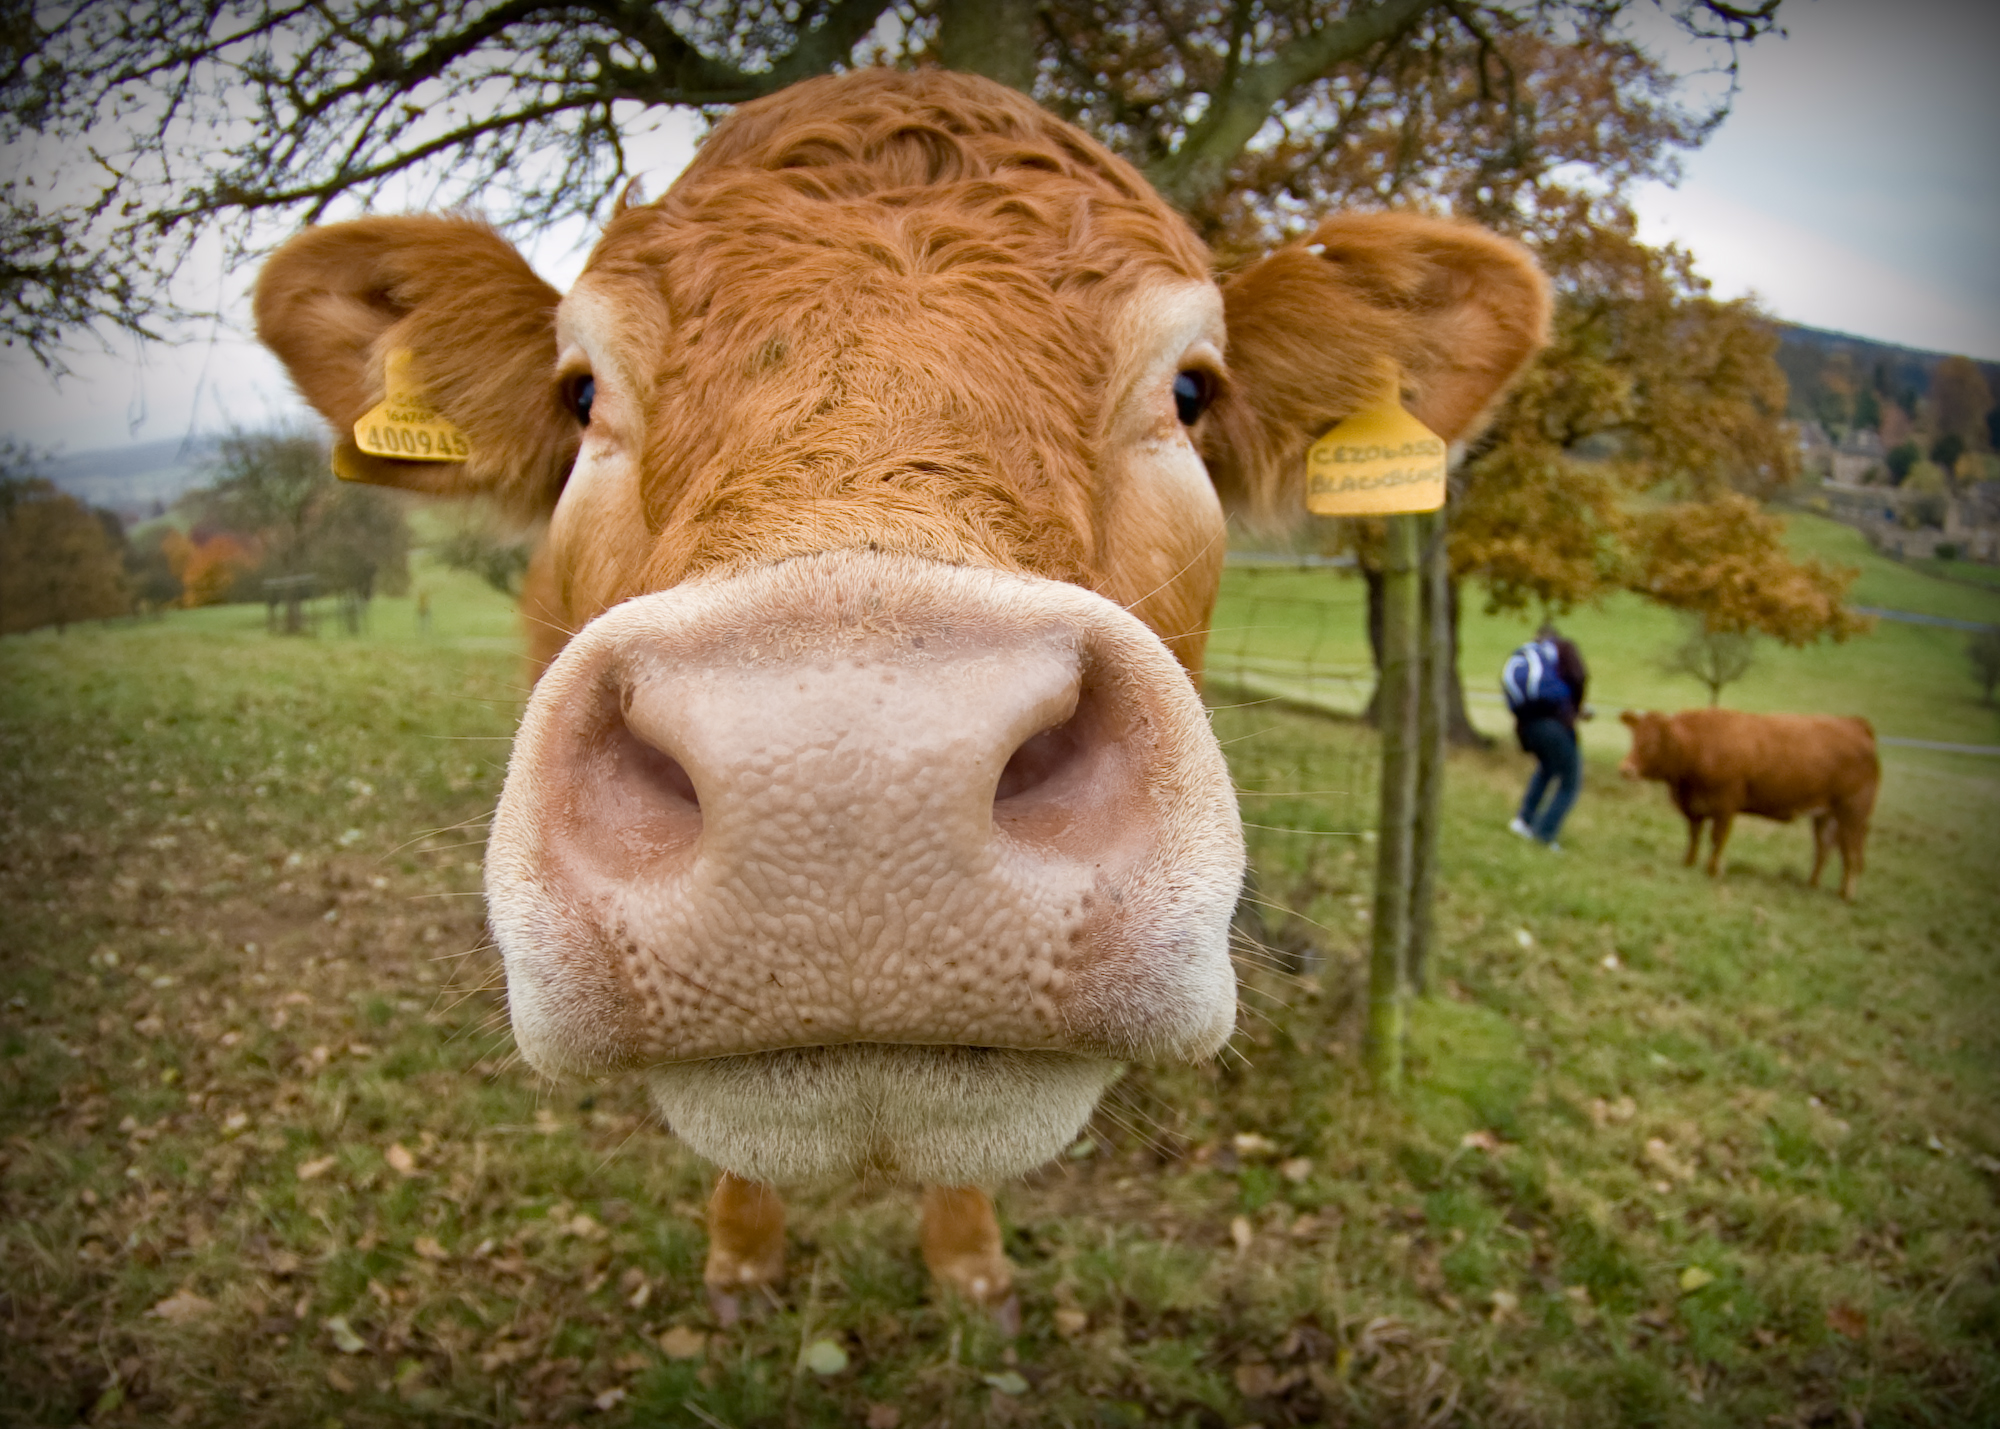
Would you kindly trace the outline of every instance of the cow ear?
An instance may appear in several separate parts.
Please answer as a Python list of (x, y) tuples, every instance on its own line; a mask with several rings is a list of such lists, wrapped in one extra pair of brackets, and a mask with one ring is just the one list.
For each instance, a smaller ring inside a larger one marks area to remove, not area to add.
[(1545, 343), (1550, 304), (1547, 285), (1531, 255), (1521, 245), (1469, 224), (1404, 214), (1367, 214), (1330, 218), (1308, 237), (1274, 253), (1223, 282), (1231, 382), (1201, 431), (1203, 455), (1223, 500), (1266, 523), (1284, 523), (1303, 513), (1307, 449), (1334, 424), (1377, 401), (1386, 368), (1400, 373), (1404, 404), (1415, 417), (1447, 441), (1460, 444), (1481, 430), (1505, 390)]
[[(561, 295), (535, 275), (513, 247), (483, 223), (460, 217), (402, 216), (373, 218), (309, 229), (288, 242), (266, 262), (255, 289), (257, 335), (280, 357), (303, 395), (335, 429), (335, 470), (349, 479), (447, 496), (485, 495), (522, 520), (548, 515), (579, 445), (578, 425), (562, 404), (555, 380), (555, 309)], [(379, 453), (397, 435), (371, 419), (368, 435), (357, 442), (356, 423), (382, 409), (386, 397), (413, 438), (425, 427), (441, 439), (423, 444), (455, 460), (407, 460)]]

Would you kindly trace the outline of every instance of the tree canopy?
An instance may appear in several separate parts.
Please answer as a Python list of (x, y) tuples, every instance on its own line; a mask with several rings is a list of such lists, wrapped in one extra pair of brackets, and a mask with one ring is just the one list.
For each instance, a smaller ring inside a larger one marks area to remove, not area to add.
[(0, 189), (0, 336), (57, 365), (64, 341), (92, 322), (142, 330), (175, 314), (166, 280), (199, 236), (216, 231), (238, 252), (261, 233), (372, 203), (476, 206), (507, 227), (600, 213), (628, 175), (624, 136), (643, 109), (684, 105), (709, 115), (819, 72), (868, 63), (941, 63), (1014, 83), (1126, 154), (1226, 252), (1252, 246), (1334, 203), (1426, 202), (1516, 230), (1555, 225), (1582, 195), (1615, 195), (1633, 178), (1671, 173), (1675, 152), (1700, 140), (1721, 111), (1682, 105), (1671, 73), (1630, 35), (1634, 12), (1658, 10), (1686, 35), (1714, 42), (1716, 67), (1730, 71), (1737, 46), (1773, 28), (1779, 0), (1542, 0), (971, 0), (697, 0), (670, 6), (631, 0), (151, 0), (76, 0), (64, 5), (13, 4), (0, 19), (0, 139), (18, 163)]

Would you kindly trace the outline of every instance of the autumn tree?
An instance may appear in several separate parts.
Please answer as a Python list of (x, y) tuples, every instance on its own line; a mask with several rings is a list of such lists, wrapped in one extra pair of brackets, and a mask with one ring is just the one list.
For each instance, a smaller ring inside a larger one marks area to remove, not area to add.
[(10, 439), (0, 442), (0, 634), (55, 625), (60, 633), (70, 623), (128, 613), (132, 604), (124, 576), (122, 528), (58, 489), (42, 473), (46, 466), (42, 453)]
[[(1126, 154), (1211, 237), (1271, 229), (1329, 204), (1434, 202), (1475, 217), (1506, 212), (1519, 193), (1571, 163), (1598, 168), (1612, 187), (1671, 168), (1663, 150), (1600, 139), (1606, 112), (1688, 144), (1717, 116), (1680, 109), (1668, 74), (1625, 34), (1636, 0), (1554, 0), (1529, 8), (1486, 0), (1151, 0), (723, 0), (693, 8), (551, 0), (346, 0), (306, 7), (279, 0), (79, 0), (59, 9), (20, 7), (0, 31), (0, 139), (36, 180), (0, 186), (0, 242), (5, 244), (0, 331), (52, 361), (61, 335), (93, 321), (138, 327), (173, 314), (164, 282), (200, 235), (217, 231), (236, 253), (265, 232), (421, 192), (427, 205), (475, 204), (509, 227), (601, 214), (627, 178), (626, 139), (650, 109), (687, 106), (709, 116), (812, 75), (854, 65), (943, 63), (1021, 87)], [(1685, 33), (1711, 43), (1719, 66), (1774, 24), (1779, 0), (1656, 0)]]

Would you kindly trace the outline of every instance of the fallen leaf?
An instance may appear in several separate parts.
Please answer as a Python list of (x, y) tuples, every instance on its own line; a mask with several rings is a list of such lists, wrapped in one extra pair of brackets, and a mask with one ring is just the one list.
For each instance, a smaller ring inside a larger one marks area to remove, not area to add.
[(1295, 1184), (1302, 1183), (1312, 1175), (1313, 1164), (1309, 1158), (1300, 1157), (1284, 1160), (1279, 1166), (1280, 1174), (1287, 1180)]
[(1278, 1377), (1268, 1364), (1244, 1364), (1238, 1366), (1234, 1372), (1234, 1379), (1240, 1393), (1247, 1398), (1259, 1398), (1271, 1395)]
[(433, 1237), (423, 1236), (415, 1239), (412, 1249), (420, 1258), (435, 1262), (443, 1262), (449, 1259), (449, 1252)]
[(356, 1387), (355, 1382), (336, 1366), (329, 1365), (325, 1372), (325, 1377), (329, 1385), (339, 1393), (352, 1393)]
[(627, 1391), (623, 1388), (612, 1388), (595, 1396), (592, 1403), (601, 1412), (608, 1412), (627, 1399)]
[(841, 1373), (848, 1367), (848, 1355), (840, 1345), (828, 1338), (813, 1342), (803, 1352), (799, 1360), (803, 1366), (819, 1376), (826, 1377)]
[(1715, 1278), (1714, 1274), (1699, 1266), (1689, 1266), (1680, 1273), (1679, 1286), (1684, 1293), (1692, 1293), (1714, 1282)]
[(1083, 1311), (1071, 1308), (1059, 1308), (1053, 1313), (1054, 1325), (1059, 1335), (1068, 1338), (1080, 1334), (1089, 1326), (1089, 1315)]
[(1502, 1289), (1496, 1289), (1491, 1294), (1491, 1320), (1497, 1323), (1519, 1310), (1519, 1297), (1512, 1292)]
[(352, 1329), (345, 1316), (336, 1315), (327, 1318), (322, 1322), (340, 1353), (351, 1355), (361, 1353), (366, 1347), (365, 1341)]
[(1249, 1219), (1241, 1215), (1233, 1217), (1230, 1226), (1230, 1235), (1239, 1252), (1247, 1251), (1253, 1239), (1254, 1232)]
[(901, 1411), (893, 1406), (885, 1404), (869, 1404), (865, 1421), (865, 1429), (897, 1429), (901, 1422)]
[(1010, 1396), (1017, 1396), (1027, 1393), (1030, 1388), (1028, 1381), (1016, 1371), (1008, 1370), (995, 1374), (986, 1374), (982, 1376), (983, 1381), (997, 1391)]
[(1490, 1130), (1480, 1129), (1465, 1134), (1460, 1141), (1461, 1148), (1480, 1150), (1489, 1154), (1497, 1153), (1501, 1146), (1501, 1142)]
[(578, 1213), (568, 1222), (566, 1229), (571, 1235), (588, 1240), (594, 1240), (603, 1237), (606, 1233), (605, 1228), (595, 1219), (587, 1213)]
[(215, 1309), (213, 1302), (191, 1292), (183, 1290), (156, 1303), (147, 1313), (151, 1317), (161, 1318), (171, 1324), (185, 1324), (207, 1315)]
[(1277, 1143), (1261, 1135), (1254, 1133), (1239, 1133), (1233, 1137), (1233, 1145), (1238, 1155), (1246, 1158), (1268, 1156), (1278, 1149)]
[(385, 1158), (389, 1165), (401, 1175), (410, 1176), (416, 1174), (417, 1168), (415, 1159), (412, 1153), (399, 1142), (390, 1146), (385, 1154)]
[(1857, 1341), (1865, 1337), (1868, 1324), (1866, 1312), (1843, 1300), (1830, 1307), (1826, 1314), (1826, 1322), (1829, 1328), (1849, 1339)]
[(664, 1332), (658, 1339), (662, 1351), (672, 1360), (687, 1360), (699, 1358), (704, 1354), (707, 1343), (707, 1334), (684, 1326), (675, 1326)]

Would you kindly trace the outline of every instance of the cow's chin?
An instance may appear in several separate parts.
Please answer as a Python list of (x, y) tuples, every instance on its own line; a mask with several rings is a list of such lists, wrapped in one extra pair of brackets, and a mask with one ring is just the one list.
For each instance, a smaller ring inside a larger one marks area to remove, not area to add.
[(777, 1051), (658, 1066), (647, 1072), (655, 1104), (676, 1134), (703, 1156), (741, 1177), (779, 1185), (810, 1186), (857, 1179), (931, 1185), (996, 1185), (1045, 1163), (1071, 1144), (1122, 1067), (1116, 1062), (1059, 1052), (970, 1047), (864, 1043)]

